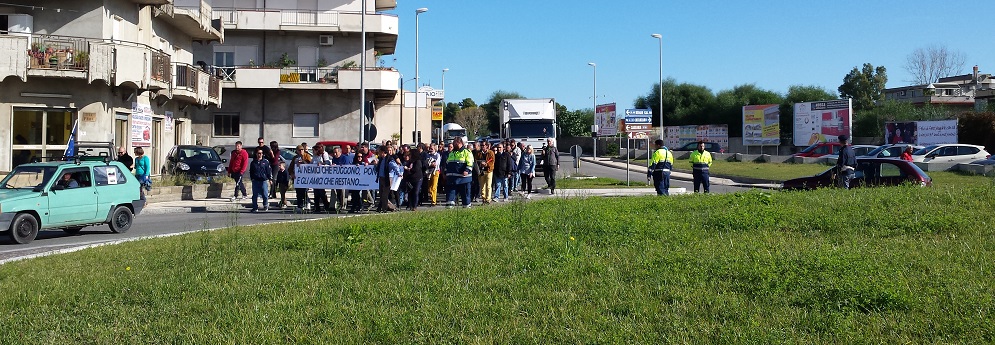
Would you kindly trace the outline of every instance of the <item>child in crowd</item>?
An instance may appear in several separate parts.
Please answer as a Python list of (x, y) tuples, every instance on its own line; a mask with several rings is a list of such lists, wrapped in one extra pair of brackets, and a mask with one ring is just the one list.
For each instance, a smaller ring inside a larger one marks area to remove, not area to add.
[(281, 161), (276, 175), (276, 185), (280, 194), (280, 199), (279, 208), (282, 209), (286, 208), (288, 205), (286, 199), (286, 193), (288, 189), (289, 185), (289, 172), (287, 171), (285, 163)]

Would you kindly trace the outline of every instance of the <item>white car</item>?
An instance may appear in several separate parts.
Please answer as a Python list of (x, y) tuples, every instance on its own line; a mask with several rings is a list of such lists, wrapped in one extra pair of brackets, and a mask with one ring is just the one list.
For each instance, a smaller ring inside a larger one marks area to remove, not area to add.
[(988, 159), (991, 155), (987, 152), (983, 146), (964, 144), (942, 144), (938, 145), (931, 145), (914, 152), (912, 156), (914, 162), (929, 162), (952, 163), (969, 163), (980, 160)]
[[(878, 146), (870, 145), (852, 145), (854, 152), (857, 157), (866, 155), (869, 152), (879, 147)], [(834, 159), (832, 160), (838, 159), (839, 151), (837, 148), (837, 152), (834, 154), (822, 156), (825, 158), (830, 159)]]
[(901, 143), (903, 144), (888, 144), (882, 145), (871, 151), (863, 155), (864, 157), (883, 158), (899, 158), (900, 156), (908, 146), (912, 146), (913, 152), (923, 148), (922, 146)]

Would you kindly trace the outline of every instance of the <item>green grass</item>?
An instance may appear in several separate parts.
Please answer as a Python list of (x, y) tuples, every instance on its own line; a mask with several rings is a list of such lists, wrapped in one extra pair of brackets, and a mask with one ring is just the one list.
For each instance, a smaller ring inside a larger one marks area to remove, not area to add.
[(594, 189), (617, 188), (623, 188), (644, 187), (651, 186), (646, 183), (645, 175), (637, 174), (633, 173), (630, 177), (630, 182), (628, 186), (626, 185), (626, 181), (617, 179), (600, 177), (589, 179), (576, 179), (568, 178), (558, 179), (556, 183), (557, 188), (564, 189)]
[(995, 186), (958, 189), (901, 187), (854, 190), (657, 197), (566, 199), (508, 203), (502, 206), (236, 228), (96, 248), (79, 252), (0, 265), (0, 312), (8, 322), (0, 330), (4, 343), (45, 344), (86, 343), (114, 344), (131, 343), (501, 343), (995, 343), (995, 284), (993, 280), (995, 237), (989, 210), (995, 209)]

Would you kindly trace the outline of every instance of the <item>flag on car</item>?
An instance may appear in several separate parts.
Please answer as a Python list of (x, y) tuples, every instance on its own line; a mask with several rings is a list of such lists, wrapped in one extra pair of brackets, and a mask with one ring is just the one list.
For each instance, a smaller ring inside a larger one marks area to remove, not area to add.
[(67, 147), (64, 153), (64, 159), (69, 160), (70, 158), (75, 156), (75, 149), (77, 138), (78, 118), (74, 123), (72, 130), (67, 143)]

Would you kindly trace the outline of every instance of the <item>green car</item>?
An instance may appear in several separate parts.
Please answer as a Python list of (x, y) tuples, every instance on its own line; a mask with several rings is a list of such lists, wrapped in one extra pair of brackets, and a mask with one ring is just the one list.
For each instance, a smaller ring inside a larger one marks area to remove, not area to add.
[(140, 183), (120, 162), (84, 161), (60, 161), (23, 164), (18, 166), (0, 182), (0, 229), (8, 231), (13, 241), (23, 244), (33, 241), (41, 229), (61, 229), (70, 234), (78, 233), (83, 227), (108, 223), (111, 231), (121, 233), (128, 231), (132, 224), (134, 216), (139, 213), (146, 204), (140, 195)]

